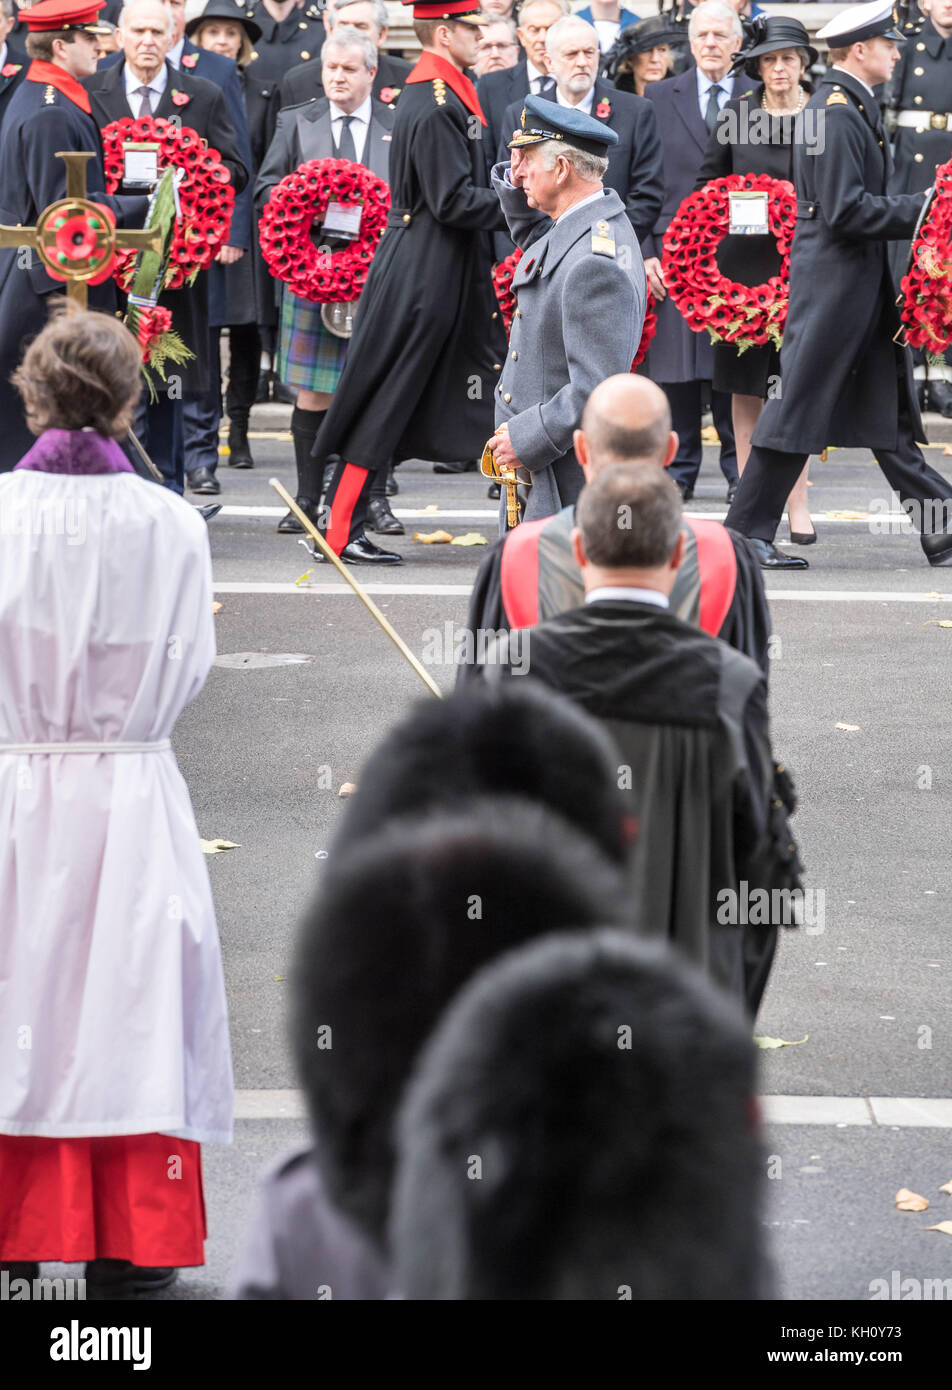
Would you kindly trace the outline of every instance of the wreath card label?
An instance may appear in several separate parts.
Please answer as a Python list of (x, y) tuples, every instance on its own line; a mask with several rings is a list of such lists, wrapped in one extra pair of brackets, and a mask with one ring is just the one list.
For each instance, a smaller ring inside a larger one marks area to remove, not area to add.
[(768, 196), (766, 192), (734, 190), (729, 193), (729, 232), (733, 235), (769, 235), (768, 214)]
[(160, 147), (159, 143), (145, 142), (124, 142), (122, 146), (123, 171), (122, 182), (127, 189), (138, 189), (149, 188), (158, 181), (158, 158)]

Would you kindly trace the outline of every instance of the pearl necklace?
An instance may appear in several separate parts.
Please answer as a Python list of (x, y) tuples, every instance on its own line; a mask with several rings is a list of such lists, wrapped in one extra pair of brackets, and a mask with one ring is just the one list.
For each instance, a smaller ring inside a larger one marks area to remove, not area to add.
[(801, 87), (799, 101), (797, 107), (793, 110), (776, 110), (768, 107), (766, 97), (766, 89), (762, 94), (761, 103), (762, 109), (772, 116), (780, 118), (784, 116), (797, 114), (804, 108), (807, 93)]

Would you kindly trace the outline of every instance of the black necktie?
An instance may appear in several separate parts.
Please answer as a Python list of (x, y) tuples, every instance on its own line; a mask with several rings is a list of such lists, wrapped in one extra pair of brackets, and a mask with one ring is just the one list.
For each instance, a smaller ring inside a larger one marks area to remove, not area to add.
[(554, 79), (549, 76), (540, 76), (532, 80), (536, 83), (535, 95), (545, 96), (551, 89), (554, 85)]
[(716, 84), (710, 87), (708, 94), (707, 104), (704, 118), (706, 127), (709, 133), (713, 133), (716, 126), (720, 107), (719, 106), (718, 97), (722, 90), (720, 86)]
[(342, 119), (341, 130), (337, 148), (337, 157), (357, 163), (357, 156), (354, 138), (350, 127), (353, 117), (345, 114)]

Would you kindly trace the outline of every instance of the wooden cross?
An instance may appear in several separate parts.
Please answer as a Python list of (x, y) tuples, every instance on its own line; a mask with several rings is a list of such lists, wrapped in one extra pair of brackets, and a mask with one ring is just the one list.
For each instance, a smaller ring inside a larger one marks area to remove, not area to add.
[(117, 230), (111, 221), (104, 217), (101, 208), (86, 198), (86, 163), (95, 157), (92, 152), (57, 152), (56, 157), (62, 159), (66, 167), (66, 197), (50, 205), (38, 215), (36, 227), (0, 226), (0, 247), (28, 246), (36, 251), (41, 261), (54, 278), (65, 281), (67, 296), (83, 309), (88, 306), (87, 282), (105, 273), (117, 250), (162, 250), (163, 238), (161, 229), (139, 230)]

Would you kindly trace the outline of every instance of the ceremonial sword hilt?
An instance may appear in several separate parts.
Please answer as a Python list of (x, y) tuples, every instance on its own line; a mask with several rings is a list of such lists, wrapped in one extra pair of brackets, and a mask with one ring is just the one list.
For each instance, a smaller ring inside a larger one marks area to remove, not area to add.
[(518, 525), (521, 519), (518, 486), (531, 486), (531, 480), (522, 480), (514, 470), (500, 467), (495, 457), (490, 439), (485, 446), (480, 461), (480, 472), (487, 478), (504, 486), (506, 491), (507, 526), (511, 529)]

